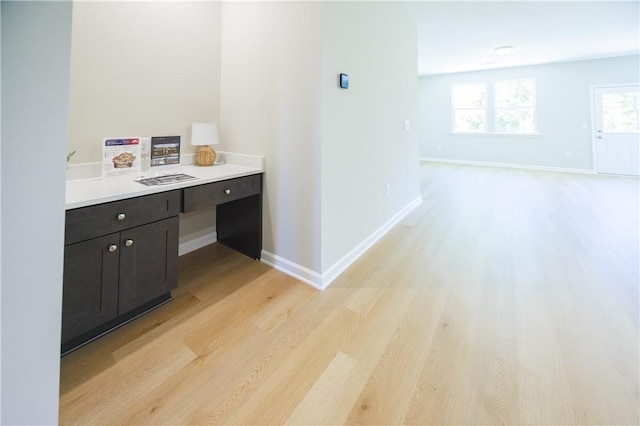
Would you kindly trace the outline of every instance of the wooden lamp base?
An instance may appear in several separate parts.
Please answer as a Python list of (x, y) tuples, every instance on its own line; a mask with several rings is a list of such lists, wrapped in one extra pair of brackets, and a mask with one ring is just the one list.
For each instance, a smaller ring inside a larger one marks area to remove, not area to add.
[(216, 159), (216, 153), (214, 149), (207, 145), (201, 145), (196, 149), (195, 163), (199, 166), (212, 166)]

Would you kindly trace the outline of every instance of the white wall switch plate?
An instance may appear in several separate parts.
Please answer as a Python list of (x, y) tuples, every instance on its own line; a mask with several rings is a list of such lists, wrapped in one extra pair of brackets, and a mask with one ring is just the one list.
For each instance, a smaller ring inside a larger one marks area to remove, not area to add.
[(150, 144), (151, 138), (147, 137), (142, 137), (144, 138), (140, 138), (140, 142), (141, 154), (143, 156), (149, 156), (150, 152)]

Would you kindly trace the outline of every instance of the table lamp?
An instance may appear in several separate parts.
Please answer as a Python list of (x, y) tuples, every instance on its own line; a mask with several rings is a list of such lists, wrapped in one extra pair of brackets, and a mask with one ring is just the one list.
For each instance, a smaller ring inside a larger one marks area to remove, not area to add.
[(212, 166), (216, 159), (216, 154), (214, 149), (210, 145), (214, 145), (219, 143), (217, 127), (217, 123), (213, 122), (213, 123), (192, 123), (191, 144), (197, 147), (195, 159), (195, 163), (200, 166)]

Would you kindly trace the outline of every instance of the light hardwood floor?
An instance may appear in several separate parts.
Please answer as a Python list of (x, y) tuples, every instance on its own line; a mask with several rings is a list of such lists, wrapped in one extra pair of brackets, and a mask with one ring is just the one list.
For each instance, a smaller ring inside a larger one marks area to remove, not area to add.
[(61, 372), (60, 422), (66, 424), (429, 424), (639, 424), (639, 184), (637, 179), (424, 163), (421, 167), (423, 203), (322, 293), (260, 263), (215, 244), (180, 258), (180, 283), (173, 302), (62, 359)]

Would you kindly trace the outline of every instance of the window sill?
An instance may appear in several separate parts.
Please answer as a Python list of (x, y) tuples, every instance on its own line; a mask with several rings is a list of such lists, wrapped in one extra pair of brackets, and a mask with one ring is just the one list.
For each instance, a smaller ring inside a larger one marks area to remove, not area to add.
[(515, 133), (504, 133), (482, 132), (449, 132), (450, 135), (459, 136), (480, 136), (501, 137), (524, 138), (535, 138), (543, 135), (539, 133), (523, 133), (519, 134)]

